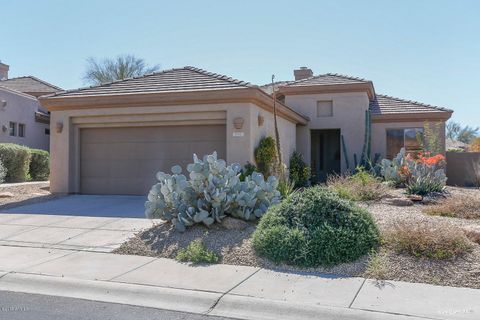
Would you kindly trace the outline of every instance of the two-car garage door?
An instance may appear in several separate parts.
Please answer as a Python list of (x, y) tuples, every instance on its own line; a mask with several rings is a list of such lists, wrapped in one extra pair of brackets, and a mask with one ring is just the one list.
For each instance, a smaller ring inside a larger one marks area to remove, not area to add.
[(186, 175), (186, 165), (192, 162), (192, 156), (195, 152), (200, 158), (217, 150), (219, 158), (225, 159), (226, 149), (226, 125), (191, 125), (189, 126), (128, 127), (94, 128), (85, 128), (80, 130), (80, 192), (86, 194), (120, 194), (145, 195), (155, 182), (155, 174), (159, 171), (170, 172), (171, 167), (176, 164), (181, 165)]

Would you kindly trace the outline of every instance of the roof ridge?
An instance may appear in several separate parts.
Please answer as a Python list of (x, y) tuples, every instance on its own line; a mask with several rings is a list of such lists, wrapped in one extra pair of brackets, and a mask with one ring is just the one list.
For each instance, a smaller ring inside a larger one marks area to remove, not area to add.
[(20, 79), (29, 78), (42, 83), (57, 90), (63, 90), (63, 89), (50, 83), (46, 81), (31, 75), (26, 75), (28, 76), (22, 76), (10, 78), (3, 80), (0, 81), (6, 81)]
[(371, 81), (364, 78), (352, 76), (347, 75), (343, 74), (335, 73), (326, 73), (325, 75), (335, 76), (344, 78), (352, 80), (364, 81), (366, 82)]
[(82, 87), (73, 89), (69, 89), (60, 91), (50, 94), (43, 96), (46, 97), (54, 97), (62, 94), (82, 91), (94, 88), (98, 88), (104, 86), (108, 86), (116, 83), (123, 82), (136, 79), (140, 79), (163, 74), (176, 71), (185, 70), (196, 72), (200, 74), (212, 77), (226, 81), (230, 83), (238, 85), (248, 87), (257, 88), (259, 87), (248, 82), (242, 81), (228, 76), (215, 73), (202, 69), (191, 66), (185, 66), (178, 68), (172, 68), (150, 73), (132, 77), (121, 79), (111, 81), (99, 84)]
[(306, 78), (303, 79), (286, 81), (287, 83), (286, 85), (301, 83), (312, 80), (327, 76), (333, 76), (342, 78), (350, 80), (360, 81), (367, 82), (373, 82), (370, 80), (368, 80), (364, 78), (351, 76), (346, 75), (337, 73), (323, 73), (325, 74), (320, 74), (316, 75)]
[(249, 87), (259, 87), (248, 82), (244, 81), (224, 75), (212, 72), (199, 68), (191, 66), (185, 66), (183, 69), (194, 71), (201, 74), (209, 76), (236, 84)]
[(403, 102), (406, 102), (422, 106), (426, 107), (443, 111), (452, 112), (454, 111), (451, 109), (433, 105), (413, 100), (405, 99), (388, 95), (382, 94), (376, 94), (376, 98), (378, 96), (385, 98), (391, 99)]

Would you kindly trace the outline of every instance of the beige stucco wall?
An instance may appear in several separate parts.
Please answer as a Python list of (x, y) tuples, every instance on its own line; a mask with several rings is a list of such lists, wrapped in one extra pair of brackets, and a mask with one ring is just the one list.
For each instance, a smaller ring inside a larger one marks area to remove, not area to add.
[[(35, 121), (35, 113), (40, 107), (38, 100), (27, 95), (16, 93), (6, 89), (0, 88), (0, 100), (4, 100), (8, 103), (5, 108), (0, 107), (0, 142), (5, 143), (13, 143), (27, 146), (33, 148), (49, 150), (49, 136), (45, 134), (45, 130), (50, 125), (41, 123)], [(17, 123), (17, 136), (9, 136), (9, 122), (11, 121)], [(26, 124), (25, 137), (18, 137), (18, 123)], [(7, 127), (7, 131), (3, 131), (3, 126)]]
[[(433, 133), (437, 135), (441, 144), (442, 151), (444, 152), (445, 148), (445, 121), (435, 122), (424, 122), (420, 121), (418, 122), (392, 122), (372, 123), (372, 138), (371, 142), (372, 146), (372, 152), (371, 156), (374, 157), (376, 153), (380, 153), (381, 158), (385, 158), (387, 149), (386, 134), (387, 129), (412, 128), (425, 128), (425, 125), (429, 125)], [(439, 122), (439, 126), (435, 125)]]
[[(51, 135), (51, 191), (57, 193), (72, 193), (79, 192), (79, 130), (86, 127), (137, 126), (215, 124), (226, 124), (226, 161), (230, 163), (237, 162), (244, 165), (247, 161), (253, 162), (253, 151), (259, 138), (263, 132), (271, 131), (272, 126), (268, 112), (251, 103), (229, 103), (224, 104), (180, 105), (172, 106), (117, 108), (99, 108), (55, 111), (51, 113), (52, 130)], [(279, 122), (286, 140), (282, 144), (287, 151), (293, 150), (295, 138), (295, 124), (283, 119)], [(234, 129), (234, 118), (244, 118), (244, 123), (241, 129)], [(259, 128), (257, 117), (259, 112), (265, 113), (265, 124)], [(57, 132), (56, 129), (59, 123), (63, 124), (62, 132)]]
[[(363, 146), (365, 126), (365, 112), (368, 108), (369, 104), (369, 99), (367, 93), (359, 92), (353, 92), (351, 93), (312, 94), (304, 95), (290, 95), (285, 97), (285, 103), (293, 109), (298, 112), (309, 117), (311, 121), (305, 126), (297, 126), (296, 133), (296, 147), (298, 151), (302, 153), (306, 162), (310, 164), (311, 158), (311, 141), (310, 130), (319, 129), (340, 129), (345, 141), (351, 169), (353, 165), (353, 154), (357, 152), (357, 157), (360, 158)], [(333, 103), (333, 117), (317, 117), (317, 101), (329, 101), (330, 99)], [(341, 167), (342, 171), (346, 171), (345, 155), (341, 147)]]

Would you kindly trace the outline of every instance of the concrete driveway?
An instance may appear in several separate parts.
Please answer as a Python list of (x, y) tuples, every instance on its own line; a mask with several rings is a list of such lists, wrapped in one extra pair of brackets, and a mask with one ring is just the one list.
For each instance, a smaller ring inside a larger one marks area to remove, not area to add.
[(144, 204), (147, 199), (143, 196), (120, 196), (98, 195), (72, 195), (43, 202), (20, 206), (0, 211), (6, 213), (33, 214), (63, 215), (80, 216), (105, 217), (117, 217), (140, 218), (144, 218)]
[(146, 198), (142, 196), (109, 196), (87, 195), (73, 195), (47, 201), (0, 210), (0, 246), (42, 247), (47, 248), (69, 250), (84, 250), (102, 252), (109, 252), (118, 247), (125, 241), (139, 231), (151, 227), (154, 222), (144, 217), (144, 203)]

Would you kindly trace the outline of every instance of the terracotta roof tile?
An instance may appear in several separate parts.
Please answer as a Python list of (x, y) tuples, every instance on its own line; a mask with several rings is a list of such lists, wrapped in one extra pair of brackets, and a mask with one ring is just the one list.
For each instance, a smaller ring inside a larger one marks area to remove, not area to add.
[(369, 107), (373, 115), (374, 114), (381, 115), (388, 114), (411, 113), (418, 113), (441, 112), (453, 112), (452, 110), (436, 106), (434, 106), (414, 101), (402, 99), (385, 95), (381, 95), (377, 94), (371, 102)]
[(12, 78), (4, 80), (0, 80), (0, 85), (18, 91), (22, 92), (39, 93), (53, 93), (62, 90), (62, 89), (47, 82), (37, 78), (33, 76), (25, 76), (21, 77)]
[(198, 68), (187, 66), (187, 67), (171, 69), (158, 72), (137, 77), (124, 79), (98, 85), (77, 89), (58, 92), (52, 95), (61, 97), (74, 96), (104, 95), (139, 93), (183, 91), (200, 91), (226, 89), (233, 89), (255, 87), (249, 83), (218, 74), (206, 71)]

